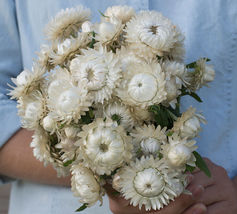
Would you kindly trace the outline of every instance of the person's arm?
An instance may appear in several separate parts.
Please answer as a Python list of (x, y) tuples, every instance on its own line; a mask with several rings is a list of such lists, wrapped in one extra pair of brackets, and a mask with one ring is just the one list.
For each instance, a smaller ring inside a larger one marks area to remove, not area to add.
[(32, 147), (31, 149), (30, 144), (33, 133), (25, 129), (21, 129), (11, 137), (8, 141), (0, 150), (0, 174), (5, 175), (12, 178), (20, 179), (37, 182), (47, 184), (53, 185), (57, 185), (70, 186), (70, 176), (65, 178), (57, 178), (57, 174), (55, 170), (50, 166), (44, 167), (43, 163), (38, 161), (33, 155)]

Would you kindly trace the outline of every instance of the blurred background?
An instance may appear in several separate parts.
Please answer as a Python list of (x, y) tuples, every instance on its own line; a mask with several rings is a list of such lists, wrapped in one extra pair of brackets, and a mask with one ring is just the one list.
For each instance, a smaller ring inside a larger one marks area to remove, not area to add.
[(7, 185), (0, 186), (0, 214), (8, 214), (9, 199), (10, 195), (10, 191), (11, 185), (9, 184), (5, 184)]

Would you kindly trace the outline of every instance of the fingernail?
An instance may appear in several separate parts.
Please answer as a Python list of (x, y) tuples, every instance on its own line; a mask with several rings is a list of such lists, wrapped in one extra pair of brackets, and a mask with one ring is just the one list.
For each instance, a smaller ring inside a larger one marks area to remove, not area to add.
[(194, 199), (196, 199), (203, 193), (204, 189), (205, 188), (201, 185), (198, 185), (197, 188), (196, 186), (192, 192)]
[(205, 205), (203, 204), (198, 204), (197, 208), (196, 206), (195, 209), (192, 213), (193, 214), (202, 214), (206, 213), (207, 209)]

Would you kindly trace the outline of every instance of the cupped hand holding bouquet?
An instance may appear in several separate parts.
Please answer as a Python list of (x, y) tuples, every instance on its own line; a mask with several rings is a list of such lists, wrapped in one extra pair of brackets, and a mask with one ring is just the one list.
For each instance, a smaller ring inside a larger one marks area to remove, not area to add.
[(127, 6), (116, 6), (108, 8), (102, 15), (100, 23), (90, 23), (90, 11), (82, 6), (76, 8), (68, 9), (59, 12), (46, 27), (46, 34), (51, 44), (43, 45), (33, 65), (32, 71), (25, 70), (13, 80), (15, 85), (10, 94), (18, 103), (18, 111), (21, 118), (23, 127), (34, 131), (32, 145), (35, 157), (46, 164), (52, 164), (60, 176), (72, 174), (71, 184), (74, 195), (79, 198), (83, 205), (78, 211), (94, 204), (105, 194), (104, 184), (111, 184), (114, 189), (114, 194), (119, 194), (129, 201), (131, 205), (147, 211), (152, 210), (160, 210), (183, 193), (191, 194), (186, 188), (188, 183), (187, 172), (192, 171), (197, 167), (210, 176), (210, 172), (200, 155), (196, 151), (197, 147), (195, 139), (201, 130), (200, 123), (206, 123), (204, 117), (190, 106), (185, 112), (180, 112), (180, 101), (182, 96), (189, 95), (201, 103), (201, 99), (195, 92), (213, 80), (215, 73), (211, 65), (207, 64), (209, 58), (202, 58), (187, 65), (184, 64), (184, 37), (179, 28), (161, 14), (155, 11), (141, 11), (137, 13), (131, 8)]

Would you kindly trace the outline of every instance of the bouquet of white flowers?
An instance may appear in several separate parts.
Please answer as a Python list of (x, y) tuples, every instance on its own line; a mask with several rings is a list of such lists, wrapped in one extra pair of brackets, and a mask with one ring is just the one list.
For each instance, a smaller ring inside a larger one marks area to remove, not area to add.
[(17, 99), (19, 116), (21, 117), (23, 127), (34, 131), (33, 140), (31, 144), (35, 157), (46, 165), (51, 163), (61, 177), (72, 173), (71, 184), (73, 193), (83, 204), (79, 211), (100, 201), (105, 192), (103, 186), (107, 183), (112, 184), (113, 188), (134, 206), (143, 207), (147, 210), (159, 210), (185, 191), (187, 185), (186, 172), (198, 167), (210, 176), (208, 169), (201, 157), (196, 151), (197, 147), (194, 139), (201, 130), (200, 123), (205, 123), (205, 118), (191, 107), (186, 112), (180, 113), (180, 100), (182, 96), (189, 95), (201, 102), (200, 97), (194, 92), (214, 79), (214, 73), (213, 67), (205, 63), (210, 59), (202, 58), (187, 65), (183, 62), (185, 52), (184, 45), (184, 37), (179, 28), (160, 13), (153, 11), (141, 11), (137, 13), (129, 6), (117, 6), (109, 7), (101, 16), (101, 23), (90, 23), (90, 10), (79, 6), (75, 8), (63, 10), (57, 14), (46, 27), (46, 34), (51, 44), (42, 46), (37, 58), (34, 63), (31, 71), (25, 70), (12, 80), (15, 85), (10, 92), (12, 98)]

